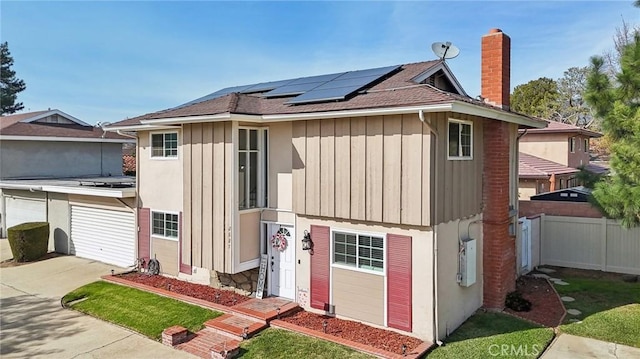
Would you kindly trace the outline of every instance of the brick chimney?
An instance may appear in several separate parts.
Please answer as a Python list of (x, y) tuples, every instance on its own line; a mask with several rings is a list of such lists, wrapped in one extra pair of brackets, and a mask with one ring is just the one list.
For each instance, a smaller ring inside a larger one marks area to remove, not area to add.
[[(510, 138), (509, 123), (496, 120), (487, 120), (483, 122), (484, 146), (483, 197), (483, 307), (491, 309), (503, 309), (507, 292), (515, 291), (516, 267), (516, 258), (515, 239), (509, 235), (510, 171), (510, 162), (509, 158)], [(510, 38), (499, 29), (491, 29), (489, 34), (482, 36), (482, 94), (486, 102), (505, 109), (509, 108), (510, 76)]]
[(481, 75), (481, 96), (489, 103), (509, 110), (510, 102), (510, 50), (511, 38), (499, 29), (491, 29), (488, 34), (484, 35), (482, 38), (481, 52), (482, 56), (481, 61), (482, 70)]

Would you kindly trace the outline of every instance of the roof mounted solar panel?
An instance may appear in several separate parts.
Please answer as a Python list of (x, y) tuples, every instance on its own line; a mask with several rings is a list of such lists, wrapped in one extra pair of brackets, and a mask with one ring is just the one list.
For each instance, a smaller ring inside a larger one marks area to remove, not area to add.
[(346, 73), (338, 78), (340, 80), (344, 79), (364, 77), (373, 76), (381, 77), (393, 72), (401, 67), (400, 65), (393, 65), (395, 66), (390, 66), (371, 69), (352, 71)]
[(251, 93), (255, 93), (269, 91), (286, 85), (296, 79), (288, 79), (286, 80), (274, 81), (255, 84), (243, 90), (238, 91), (245, 94)]
[(355, 71), (345, 73), (340, 76), (298, 96), (288, 101), (287, 104), (300, 104), (330, 101), (343, 100), (348, 96), (361, 89), (377, 81), (400, 68), (400, 65), (379, 68)]
[(242, 86), (229, 87), (219, 90), (215, 92), (199, 98), (175, 107), (172, 109), (177, 109), (198, 103), (221, 97), (231, 93), (237, 92), (241, 92), (255, 85), (246, 85)]
[(288, 96), (302, 94), (315, 88), (344, 74), (345, 73), (334, 73), (336, 74), (331, 74), (307, 77), (294, 79), (285, 85), (277, 88), (264, 94), (264, 96), (268, 98), (275, 97)]
[(330, 101), (344, 100), (348, 95), (358, 90), (361, 86), (358, 85), (354, 86), (345, 87), (337, 88), (331, 88), (315, 90), (307, 92), (296, 97), (287, 102), (289, 104), (299, 104), (319, 102)]

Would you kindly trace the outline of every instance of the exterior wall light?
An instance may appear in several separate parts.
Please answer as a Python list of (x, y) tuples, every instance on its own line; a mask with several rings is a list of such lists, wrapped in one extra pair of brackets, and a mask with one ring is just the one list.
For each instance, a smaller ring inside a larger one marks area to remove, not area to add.
[(302, 249), (305, 250), (313, 250), (313, 242), (311, 238), (310, 233), (306, 230), (305, 229), (304, 234), (302, 241)]

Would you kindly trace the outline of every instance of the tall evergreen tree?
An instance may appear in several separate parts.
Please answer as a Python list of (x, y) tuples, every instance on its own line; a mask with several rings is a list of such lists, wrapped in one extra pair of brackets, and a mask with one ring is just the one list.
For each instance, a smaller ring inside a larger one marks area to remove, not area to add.
[(0, 44), (1, 67), (0, 70), (0, 100), (1, 110), (0, 115), (11, 114), (25, 108), (21, 102), (16, 102), (18, 93), (26, 89), (26, 85), (24, 81), (16, 77), (16, 73), (11, 68), (14, 62), (8, 47), (8, 43), (6, 42)]
[(605, 72), (605, 62), (602, 57), (592, 57), (591, 62), (591, 69), (587, 82), (586, 100), (596, 112), (599, 117), (603, 118), (603, 130), (611, 141), (611, 162), (612, 176), (596, 184), (593, 195), (598, 204), (608, 216), (621, 220), (623, 225), (630, 227), (640, 225), (640, 34), (635, 34), (633, 41), (624, 47), (620, 60), (620, 70), (612, 82)]

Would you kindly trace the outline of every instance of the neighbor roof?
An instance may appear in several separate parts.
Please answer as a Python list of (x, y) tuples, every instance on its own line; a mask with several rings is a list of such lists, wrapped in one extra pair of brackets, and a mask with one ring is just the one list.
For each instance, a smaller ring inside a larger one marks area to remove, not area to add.
[[(0, 140), (31, 140), (54, 141), (95, 142), (131, 142), (132, 140), (126, 137), (110, 132), (106, 132), (102, 128), (89, 125), (59, 110), (47, 110), (4, 116), (0, 116)], [(71, 123), (53, 123), (39, 122), (39, 120), (45, 119), (52, 115), (58, 115)]]
[(547, 178), (553, 174), (557, 175), (577, 173), (579, 170), (554, 162), (545, 159), (520, 152), (519, 155), (519, 169), (518, 174), (520, 178)]
[(570, 124), (555, 121), (545, 120), (548, 124), (547, 127), (543, 128), (528, 129), (526, 133), (573, 133), (580, 134), (595, 138), (603, 136), (600, 133), (583, 128)]
[(448, 104), (456, 102), (474, 105), (478, 107), (495, 111), (500, 111), (507, 115), (523, 117), (527, 121), (538, 124), (540, 121), (506, 111), (467, 96), (463, 91), (450, 92), (439, 89), (428, 83), (420, 83), (414, 82), (436, 68), (444, 73), (451, 83), (454, 89), (461, 89), (445, 64), (441, 60), (436, 60), (402, 65), (395, 71), (366, 87), (352, 94), (344, 100), (297, 104), (290, 104), (291, 96), (265, 98), (264, 93), (244, 93), (234, 92), (213, 98), (204, 97), (204, 101), (186, 104), (181, 106), (140, 116), (115, 123), (108, 127), (122, 129), (128, 127), (147, 125), (155, 120), (209, 116), (224, 114), (251, 115), (259, 116), (328, 113), (342, 111), (396, 108), (444, 104)]

